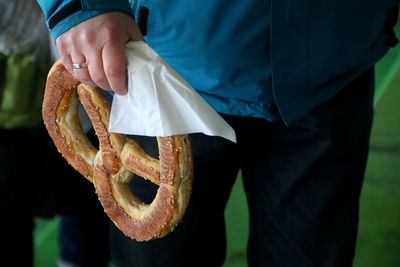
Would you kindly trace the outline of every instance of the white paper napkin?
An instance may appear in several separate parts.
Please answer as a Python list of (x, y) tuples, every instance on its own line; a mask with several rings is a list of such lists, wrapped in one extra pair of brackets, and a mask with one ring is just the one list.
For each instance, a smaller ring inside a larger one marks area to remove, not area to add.
[(128, 94), (123, 96), (115, 94), (112, 103), (109, 127), (109, 131), (123, 134), (151, 136), (169, 136), (179, 134), (196, 133), (200, 132), (212, 136), (221, 136), (236, 143), (236, 136), (233, 129), (202, 97), (147, 44), (141, 40), (126, 44), (126, 53), (128, 60)]

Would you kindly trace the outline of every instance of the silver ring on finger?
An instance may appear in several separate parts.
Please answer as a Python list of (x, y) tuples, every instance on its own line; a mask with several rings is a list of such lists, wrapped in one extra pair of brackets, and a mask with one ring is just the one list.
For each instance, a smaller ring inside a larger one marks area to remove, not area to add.
[(73, 63), (72, 66), (73, 69), (80, 69), (87, 68), (87, 63)]

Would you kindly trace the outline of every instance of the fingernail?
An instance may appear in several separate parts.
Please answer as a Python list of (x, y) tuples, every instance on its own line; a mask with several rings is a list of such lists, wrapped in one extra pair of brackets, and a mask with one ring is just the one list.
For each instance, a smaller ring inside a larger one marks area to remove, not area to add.
[(115, 93), (117, 93), (119, 95), (126, 95), (128, 91), (126, 90), (128, 89), (123, 89), (121, 90), (115, 91)]

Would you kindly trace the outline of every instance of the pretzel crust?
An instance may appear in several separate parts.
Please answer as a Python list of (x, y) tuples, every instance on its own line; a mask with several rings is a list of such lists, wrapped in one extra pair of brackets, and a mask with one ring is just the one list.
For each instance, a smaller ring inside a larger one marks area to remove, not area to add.
[[(136, 141), (119, 134), (108, 132), (108, 124), (110, 112), (110, 106), (101, 93), (100, 89), (92, 88), (77, 81), (67, 72), (61, 62), (57, 61), (50, 70), (48, 75), (43, 105), (43, 120), (49, 134), (57, 148), (70, 165), (90, 181), (94, 183), (98, 197), (107, 215), (124, 234), (133, 239), (140, 241), (150, 240), (163, 237), (172, 231), (181, 220), (189, 202), (192, 190), (193, 165), (192, 158), (191, 142), (188, 135), (179, 135), (163, 137), (157, 137), (159, 155), (159, 159), (155, 159), (147, 154)], [(129, 190), (128, 183), (135, 174), (144, 178), (158, 185), (157, 193), (153, 201), (149, 204), (145, 204)], [(79, 123), (78, 108), (80, 100), (92, 122), (93, 127), (99, 140), (99, 149), (93, 146), (83, 131)]]

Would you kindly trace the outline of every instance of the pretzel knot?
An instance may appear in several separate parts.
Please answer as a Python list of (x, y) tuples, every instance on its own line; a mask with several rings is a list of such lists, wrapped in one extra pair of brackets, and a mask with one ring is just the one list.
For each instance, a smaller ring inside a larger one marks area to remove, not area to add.
[[(179, 135), (164, 137), (157, 137), (159, 155), (159, 159), (153, 158), (144, 151), (136, 141), (119, 134), (107, 132), (110, 112), (110, 106), (99, 89), (87, 86), (74, 79), (65, 69), (61, 62), (57, 61), (50, 70), (47, 79), (43, 105), (43, 120), (49, 134), (58, 150), (72, 167), (94, 184), (99, 199), (107, 215), (126, 236), (139, 241), (149, 240), (162, 237), (170, 233), (180, 221), (187, 207), (191, 195), (193, 170), (191, 143), (188, 135)], [(128, 183), (135, 174), (144, 178), (158, 185), (158, 191), (153, 201), (149, 204), (145, 204), (129, 190)], [(80, 125), (78, 113), (79, 100), (82, 104), (91, 121), (99, 141), (99, 150), (92, 144), (84, 133)]]

